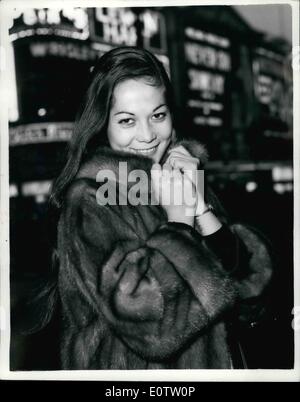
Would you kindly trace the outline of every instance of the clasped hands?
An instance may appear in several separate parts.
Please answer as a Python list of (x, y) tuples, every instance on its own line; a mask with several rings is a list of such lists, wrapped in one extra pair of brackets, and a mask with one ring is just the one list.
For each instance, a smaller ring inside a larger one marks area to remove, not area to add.
[(198, 170), (199, 160), (195, 158), (181, 145), (169, 151), (167, 160), (162, 166), (159, 164), (153, 164), (151, 172), (152, 186), (154, 193), (160, 204), (166, 211), (169, 221), (179, 222), (194, 226), (195, 216), (202, 215), (207, 208), (204, 198), (204, 193), (203, 172)]

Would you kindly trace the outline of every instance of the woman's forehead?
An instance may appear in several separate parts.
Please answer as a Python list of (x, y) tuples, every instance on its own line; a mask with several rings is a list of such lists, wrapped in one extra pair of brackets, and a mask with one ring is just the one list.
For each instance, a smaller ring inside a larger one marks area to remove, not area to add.
[(113, 92), (113, 98), (112, 107), (116, 108), (133, 106), (137, 107), (148, 104), (150, 108), (153, 105), (157, 106), (157, 102), (165, 102), (165, 87), (155, 85), (145, 79), (141, 78), (142, 79), (129, 79), (117, 84)]

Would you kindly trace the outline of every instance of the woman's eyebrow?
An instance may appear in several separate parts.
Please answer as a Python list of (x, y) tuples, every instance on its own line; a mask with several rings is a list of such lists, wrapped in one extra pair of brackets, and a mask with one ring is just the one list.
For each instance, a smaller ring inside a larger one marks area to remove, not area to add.
[(134, 116), (134, 113), (129, 112), (125, 111), (120, 111), (114, 114), (114, 116), (115, 116), (119, 114), (124, 114), (122, 113), (128, 114)]
[[(126, 111), (120, 111), (116, 113), (114, 113), (114, 116), (121, 114), (125, 114), (123, 113), (128, 114), (134, 116), (134, 113), (133, 113)], [(152, 112), (154, 112), (163, 106), (168, 106), (164, 103), (162, 104), (161, 104), (158, 106), (154, 108)]]
[(163, 106), (168, 106), (164, 103), (162, 104), (161, 104), (155, 108), (153, 109), (153, 113), (154, 112)]

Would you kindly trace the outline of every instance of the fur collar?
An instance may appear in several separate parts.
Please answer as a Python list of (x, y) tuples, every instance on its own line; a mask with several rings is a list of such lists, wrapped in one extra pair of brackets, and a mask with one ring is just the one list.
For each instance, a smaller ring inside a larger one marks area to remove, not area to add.
[[(149, 172), (153, 163), (151, 159), (145, 156), (132, 154), (127, 152), (119, 151), (114, 150), (108, 147), (98, 147), (88, 160), (84, 162), (75, 178), (90, 178), (94, 180), (99, 170), (108, 169), (117, 173), (119, 168), (119, 162), (127, 162), (128, 171), (139, 169)], [(208, 154), (204, 145), (195, 140), (182, 140), (170, 145), (169, 150), (180, 145), (184, 146), (191, 155), (199, 159), (199, 169), (203, 168), (208, 159)]]

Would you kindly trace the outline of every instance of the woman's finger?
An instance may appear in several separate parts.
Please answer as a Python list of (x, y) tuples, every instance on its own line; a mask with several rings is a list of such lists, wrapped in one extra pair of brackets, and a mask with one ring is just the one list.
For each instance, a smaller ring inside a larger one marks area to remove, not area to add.
[(175, 163), (173, 161), (177, 159), (179, 159), (193, 162), (197, 167), (199, 163), (199, 162), (198, 158), (193, 157), (183, 146), (179, 146), (169, 151), (167, 161), (167, 163), (171, 163), (171, 164)]
[(151, 172), (154, 171), (159, 171), (157, 172), (161, 171), (161, 165), (158, 163), (154, 163), (151, 168)]
[(191, 154), (186, 150), (187, 149), (183, 147), (185, 146), (180, 145), (178, 146), (177, 146), (173, 148), (169, 151), (168, 152), (170, 155), (172, 152), (176, 152), (182, 154), (186, 156), (191, 156)]
[(166, 161), (162, 167), (162, 174), (170, 174), (172, 172), (173, 168), (170, 163), (167, 163)]
[(154, 164), (151, 169), (150, 174), (151, 174), (151, 178), (153, 189), (156, 195), (159, 197), (161, 181), (162, 172), (161, 167), (159, 164)]
[(187, 159), (194, 158), (193, 156), (184, 154), (184, 153), (173, 151), (175, 152), (171, 152), (168, 154), (168, 158), (174, 157), (178, 157)]
[(198, 161), (196, 158), (192, 158), (174, 157), (172, 154), (167, 161), (173, 168), (177, 168), (183, 170), (197, 170), (198, 166)]

